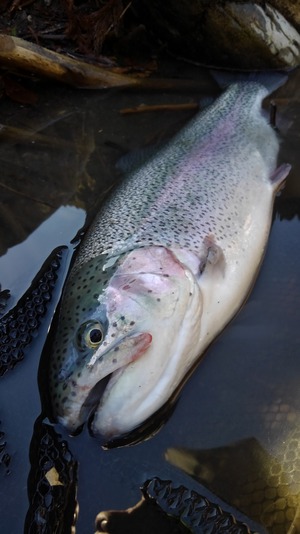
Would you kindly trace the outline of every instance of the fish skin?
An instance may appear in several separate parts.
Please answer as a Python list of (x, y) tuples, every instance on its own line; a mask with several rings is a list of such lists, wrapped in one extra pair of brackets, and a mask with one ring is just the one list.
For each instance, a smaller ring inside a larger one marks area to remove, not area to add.
[[(261, 104), (268, 91), (257, 82), (242, 83), (231, 86), (212, 106), (198, 115), (172, 140), (143, 166), (131, 173), (103, 206), (82, 243), (64, 292), (58, 328), (52, 352), (51, 384), (54, 412), (59, 420), (72, 432), (86, 420), (91, 407), (96, 402), (91, 393), (96, 384), (109, 373), (113, 373), (95, 413), (92, 430), (109, 438), (129, 432), (147, 419), (167, 401), (195, 362), (237, 311), (247, 296), (261, 262), (269, 233), (274, 195), (289, 172), (289, 165), (275, 169), (279, 145), (277, 136), (261, 112)], [(102, 329), (102, 339), (97, 347), (82, 346), (81, 325), (91, 320)], [(143, 334), (138, 354), (122, 354), (119, 342)]]

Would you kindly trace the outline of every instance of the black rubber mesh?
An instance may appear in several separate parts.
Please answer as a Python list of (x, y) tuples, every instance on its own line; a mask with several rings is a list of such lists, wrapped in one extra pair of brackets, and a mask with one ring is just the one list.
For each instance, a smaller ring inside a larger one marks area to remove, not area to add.
[[(45, 315), (50, 301), (57, 277), (57, 272), (60, 266), (63, 252), (67, 247), (60, 247), (52, 253), (43, 265), (40, 271), (34, 279), (30, 287), (19, 301), (16, 306), (0, 319), (0, 377), (24, 358), (24, 351), (26, 347), (32, 340), (33, 336), (36, 335), (42, 319)], [(0, 293), (0, 316), (5, 310), (6, 304), (9, 298), (9, 290), (2, 290)]]
[(144, 497), (152, 499), (160, 506), (162, 510), (176, 518), (187, 527), (190, 532), (194, 534), (251, 534), (253, 533), (247, 525), (239, 521), (231, 514), (221, 509), (221, 507), (211, 502), (205, 497), (200, 495), (196, 492), (188, 489), (183, 486), (173, 487), (171, 481), (165, 481), (158, 478), (154, 478), (144, 483), (142, 490)]
[(26, 518), (24, 534), (70, 534), (75, 532), (74, 527), (76, 520), (76, 513), (77, 463), (69, 449), (67, 442), (61, 438), (52, 425), (38, 419), (36, 423), (30, 449), (31, 470), (29, 475), (28, 484), (29, 507)]

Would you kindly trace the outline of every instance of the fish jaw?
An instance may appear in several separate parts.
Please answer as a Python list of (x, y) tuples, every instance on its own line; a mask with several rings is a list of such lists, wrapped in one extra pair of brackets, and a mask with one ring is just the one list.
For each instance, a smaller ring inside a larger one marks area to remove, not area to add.
[(187, 373), (192, 363), (198, 357), (198, 349), (201, 336), (201, 318), (203, 310), (201, 292), (195, 276), (189, 269), (184, 269), (184, 277), (181, 281), (180, 294), (177, 305), (177, 313), (172, 315), (172, 320), (162, 319), (151, 326), (152, 343), (143, 357), (116, 371), (112, 376), (106, 388), (95, 413), (92, 425), (93, 434), (100, 434), (109, 440), (125, 434), (133, 430), (146, 421), (168, 401)]
[[(138, 249), (128, 253), (117, 267), (105, 288), (99, 296), (97, 306), (89, 318), (94, 321), (105, 313), (108, 326), (103, 342), (97, 349), (82, 356), (80, 366), (70, 363), (62, 366), (58, 375), (59, 386), (64, 389), (54, 411), (57, 419), (73, 434), (88, 418), (92, 411), (99, 402), (92, 426), (93, 433), (106, 436), (123, 434), (130, 431), (147, 418), (166, 402), (172, 392), (178, 368), (183, 366), (185, 352), (191, 350), (186, 345), (186, 338), (193, 347), (199, 336), (199, 324), (202, 311), (201, 296), (195, 276), (187, 269), (181, 263), (171, 251), (163, 247), (155, 246)], [(112, 418), (102, 417), (103, 408), (109, 396), (113, 411), (124, 417), (124, 424), (118, 424)], [(81, 360), (74, 342), (77, 334), (73, 332), (68, 355), (69, 361), (76, 363)], [(131, 367), (136, 365), (140, 361), (144, 362), (138, 368), (138, 374), (144, 376), (144, 380), (131, 381)], [(109, 376), (109, 378), (99, 403), (100, 382)], [(82, 327), (78, 323), (77, 332)], [(122, 379), (126, 375), (130, 379)], [(119, 402), (123, 406), (120, 411)], [(186, 325), (182, 331), (182, 324)]]
[(105, 365), (99, 365), (87, 364), (87, 372), (80, 378), (76, 381), (72, 379), (69, 390), (69, 396), (65, 399), (62, 415), (57, 417), (58, 421), (72, 433), (76, 433), (77, 429), (85, 423), (96, 404), (101, 390), (101, 386), (97, 389), (98, 384), (111, 374), (117, 369), (119, 369), (142, 356), (152, 342), (152, 336), (147, 333), (142, 333), (134, 335), (134, 334), (125, 338), (111, 350), (117, 349), (122, 352), (122, 359), (121, 363), (117, 358), (109, 358)]

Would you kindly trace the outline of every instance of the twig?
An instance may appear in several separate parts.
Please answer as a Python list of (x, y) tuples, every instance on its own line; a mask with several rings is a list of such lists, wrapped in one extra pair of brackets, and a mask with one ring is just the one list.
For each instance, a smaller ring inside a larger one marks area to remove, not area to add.
[(156, 111), (176, 111), (195, 110), (199, 110), (199, 104), (193, 102), (189, 102), (191, 103), (171, 104), (149, 105), (142, 104), (136, 107), (128, 108), (124, 108), (119, 111), (123, 115), (140, 113)]
[(53, 209), (57, 207), (55, 206), (50, 203), (39, 199), (20, 191), (9, 186), (1, 182), (0, 183), (0, 187), (17, 195), (30, 200), (39, 204), (49, 207)]
[(9, 9), (9, 13), (13, 13), (14, 12), (20, 7), (22, 7), (22, 8), (31, 4), (35, 1), (33, 0), (14, 0), (10, 8)]
[(0, 140), (6, 142), (19, 143), (17, 142), (30, 143), (37, 143), (41, 145), (48, 146), (56, 148), (70, 148), (74, 149), (75, 143), (59, 138), (52, 137), (44, 135), (28, 129), (24, 129), (5, 125), (0, 123)]
[[(132, 0), (125, 6), (125, 7), (119, 17), (119, 21), (120, 21), (130, 7), (132, 3)], [(114, 27), (114, 23), (112, 23), (109, 27), (104, 34), (103, 38), (105, 38)]]

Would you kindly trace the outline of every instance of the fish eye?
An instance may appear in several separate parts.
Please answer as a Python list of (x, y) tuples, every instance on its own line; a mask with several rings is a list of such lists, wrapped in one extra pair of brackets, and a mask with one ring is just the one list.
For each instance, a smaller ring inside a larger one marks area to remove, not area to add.
[(104, 338), (104, 331), (103, 327), (100, 322), (96, 321), (87, 321), (80, 326), (77, 333), (77, 344), (80, 349), (85, 349), (87, 348), (92, 349), (96, 349), (102, 342)]

